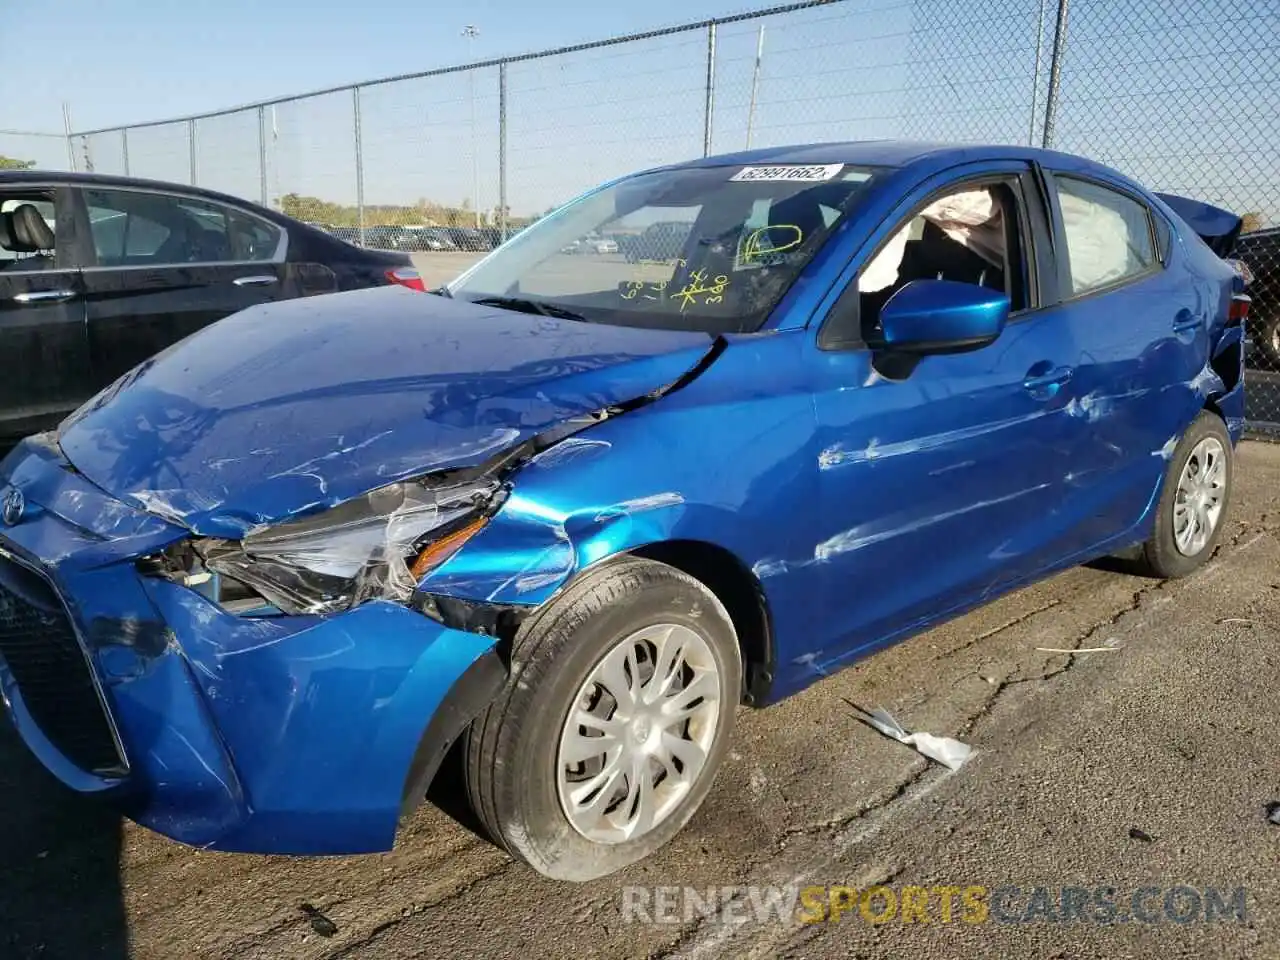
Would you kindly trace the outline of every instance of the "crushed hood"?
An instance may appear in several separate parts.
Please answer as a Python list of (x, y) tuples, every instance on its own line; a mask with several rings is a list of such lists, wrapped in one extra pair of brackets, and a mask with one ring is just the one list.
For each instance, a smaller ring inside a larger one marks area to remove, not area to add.
[(608, 326), (527, 315), (390, 287), (265, 305), (240, 312), (186, 339), (127, 374), (66, 421), (58, 438), (65, 456), (86, 479), (120, 499), (207, 536), (238, 537), (251, 529), (343, 502), (377, 487), (433, 470), (477, 465), (499, 451), (563, 421), (660, 390), (694, 367), (714, 346), (705, 333)]

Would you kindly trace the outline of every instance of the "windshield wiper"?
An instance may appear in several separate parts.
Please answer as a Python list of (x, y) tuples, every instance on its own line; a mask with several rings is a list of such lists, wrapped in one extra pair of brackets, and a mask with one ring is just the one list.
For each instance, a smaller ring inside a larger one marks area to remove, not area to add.
[(477, 305), (492, 306), (515, 311), (580, 322), (590, 322), (585, 316), (554, 304), (525, 298), (500, 296), (491, 296), (469, 301)]

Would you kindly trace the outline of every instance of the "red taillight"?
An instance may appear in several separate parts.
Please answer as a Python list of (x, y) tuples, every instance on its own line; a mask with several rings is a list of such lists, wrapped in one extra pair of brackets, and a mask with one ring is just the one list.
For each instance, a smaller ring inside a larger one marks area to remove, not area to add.
[(417, 291), (426, 292), (425, 284), (418, 271), (412, 268), (397, 268), (386, 272), (386, 277), (389, 282), (405, 286)]
[(1251, 297), (1244, 294), (1237, 294), (1232, 297), (1229, 313), (1229, 319), (1234, 322), (1239, 323), (1245, 321), (1248, 317), (1251, 301)]

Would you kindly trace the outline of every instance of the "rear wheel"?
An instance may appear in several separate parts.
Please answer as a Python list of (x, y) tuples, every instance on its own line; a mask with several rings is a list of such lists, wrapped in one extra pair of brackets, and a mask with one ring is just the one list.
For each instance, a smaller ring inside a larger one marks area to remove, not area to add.
[(726, 610), (704, 585), (673, 567), (630, 557), (588, 573), (522, 626), (513, 649), (512, 678), (504, 692), (472, 725), (465, 744), (467, 790), (474, 810), (493, 840), (546, 876), (581, 881), (609, 874), (652, 853), (676, 835), (704, 799), (728, 745), (742, 682), (738, 642)]
[(1169, 459), (1152, 535), (1143, 546), (1139, 561), (1145, 572), (1162, 578), (1174, 578), (1190, 574), (1211, 556), (1221, 537), (1233, 480), (1233, 452), (1229, 436), (1221, 419), (1209, 411), (1202, 411), (1180, 440)]
[(1267, 370), (1280, 371), (1280, 313), (1274, 317), (1267, 318), (1259, 324), (1259, 334), (1257, 341), (1259, 347), (1268, 364)]

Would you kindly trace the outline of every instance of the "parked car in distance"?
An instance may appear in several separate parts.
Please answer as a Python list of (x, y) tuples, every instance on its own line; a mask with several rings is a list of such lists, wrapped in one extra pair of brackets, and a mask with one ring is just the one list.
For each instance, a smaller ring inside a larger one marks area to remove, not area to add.
[(229, 314), (261, 303), (398, 282), (421, 288), (408, 256), (357, 250), (314, 227), (243, 200), (197, 188), (137, 179), (43, 171), (4, 171), (0, 173), (0, 346), (8, 370), (0, 387), (0, 441), (8, 441), (53, 424), (127, 370), (171, 344)]
[(364, 229), (362, 241), (359, 227), (355, 228), (356, 242), (367, 249), (390, 250), (401, 249), (401, 239), (406, 233), (406, 228), (396, 225), (367, 225)]
[(486, 239), (478, 228), (462, 227), (448, 227), (443, 229), (456, 249), (466, 252), (477, 252), (489, 249)]
[(1245, 262), (1253, 275), (1247, 289), (1252, 301), (1249, 317), (1249, 332), (1258, 354), (1256, 365), (1267, 370), (1280, 371), (1280, 226), (1241, 235), (1232, 254)]
[(647, 260), (662, 262), (676, 259), (683, 248), (691, 226), (687, 221), (650, 223), (641, 233), (618, 236), (616, 241), (629, 263)]
[[(585, 881), (639, 860), (672, 839), (705, 798), (728, 748), (738, 706), (772, 704), (885, 646), (1076, 563), (1120, 552), (1158, 578), (1199, 569), (1223, 537), (1244, 410), (1242, 280), (1192, 229), (1205, 205), (1156, 196), (1118, 172), (1081, 158), (1024, 147), (943, 147), (886, 141), (783, 148), (704, 158), (619, 179), (560, 209), (432, 295), (375, 289), (248, 308), (133, 368), (52, 432), (27, 439), (0, 464), (0, 679), (16, 728), (41, 762), (73, 790), (113, 796), (135, 821), (202, 849), (331, 855), (387, 849), (448, 755), (486, 834), (548, 877)], [(606, 257), (565, 267), (567, 241), (627, 232), (684, 215), (661, 264)]]
[(347, 226), (343, 225), (337, 225), (329, 227), (326, 231), (332, 236), (346, 243), (356, 246), (360, 246), (360, 232), (358, 227)]
[(407, 226), (399, 229), (395, 244), (397, 249), (415, 252), (431, 252), (452, 251), (459, 249), (445, 228), (430, 226)]

